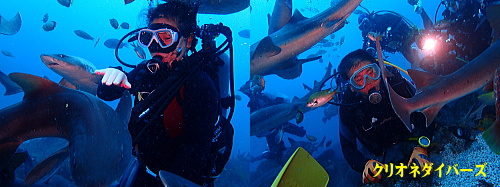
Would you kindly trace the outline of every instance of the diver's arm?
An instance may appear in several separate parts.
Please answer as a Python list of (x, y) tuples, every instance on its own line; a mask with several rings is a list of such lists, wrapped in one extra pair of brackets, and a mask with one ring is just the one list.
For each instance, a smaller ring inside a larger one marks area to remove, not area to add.
[(414, 11), (420, 15), (422, 19), (424, 24), (424, 28), (427, 30), (431, 29), (433, 26), (432, 20), (430, 18), (426, 12), (422, 5), (422, 2), (419, 0), (408, 0), (408, 3), (413, 6), (414, 6)]
[(423, 21), (424, 27), (425, 30), (429, 30), (433, 27), (433, 23), (429, 16), (426, 12), (424, 8), (422, 6), (421, 9), (420, 15)]
[(357, 148), (356, 139), (355, 135), (342, 123), (342, 120), (339, 120), (339, 133), (341, 146), (343, 155), (345, 159), (352, 169), (358, 172), (362, 173), (364, 169), (366, 163), (369, 159), (365, 157), (364, 156)]

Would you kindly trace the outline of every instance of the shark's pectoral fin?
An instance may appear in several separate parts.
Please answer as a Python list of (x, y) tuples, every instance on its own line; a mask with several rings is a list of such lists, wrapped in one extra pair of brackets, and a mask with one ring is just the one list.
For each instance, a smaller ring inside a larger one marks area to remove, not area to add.
[(263, 57), (269, 57), (274, 56), (280, 53), (281, 52), (281, 48), (275, 45), (271, 37), (267, 36), (259, 42), (252, 55), (251, 53), (251, 59)]
[(33, 75), (21, 73), (13, 73), (9, 74), (9, 78), (10, 77), (12, 81), (16, 82), (23, 90), (25, 94), (23, 99), (31, 98), (32, 97), (43, 97), (64, 91), (65, 88), (64, 88), (53, 82), (47, 79), (46, 79)]
[(500, 127), (499, 123), (500, 121), (498, 118), (493, 124), (493, 125), (486, 130), (483, 134), (482, 136), (486, 143), (489, 147), (491, 151), (498, 155), (500, 155)]
[(25, 180), (25, 184), (30, 185), (32, 185), (46, 176), (48, 176), (45, 178), (50, 178), (61, 166), (64, 160), (66, 160), (69, 156), (69, 148), (65, 147), (43, 161), (34, 168), (32, 169), (28, 175)]
[(276, 74), (282, 78), (287, 79), (294, 79), (300, 76), (302, 72), (302, 64), (319, 59), (322, 56), (317, 56), (317, 57), (302, 59), (298, 59), (295, 57), (292, 58), (283, 63), (282, 64), (281, 66), (272, 71), (272, 73)]
[(392, 107), (394, 111), (405, 125), (410, 132), (413, 130), (410, 119), (410, 115), (412, 111), (409, 110), (408, 105), (407, 99), (404, 98), (400, 96), (393, 90), (391, 86), (388, 86), (389, 94), (390, 99)]
[(12, 95), (17, 93), (22, 92), (22, 89), (5, 74), (1, 71), (0, 72), (0, 83), (4, 86), (6, 90), (4, 94), (5, 95)]
[(287, 79), (294, 79), (300, 76), (302, 72), (302, 65), (300, 64), (298, 64), (290, 68), (284, 69), (276, 69), (271, 72), (275, 74), (282, 78)]
[(122, 120), (123, 118), (124, 123), (127, 124), (129, 123), (130, 115), (131, 117), (132, 100), (130, 94), (131, 93), (127, 90), (125, 90), (122, 94), (121, 98), (115, 110), (118, 115)]
[(73, 89), (78, 90), (78, 87), (73, 84), (65, 79), (63, 78), (62, 78), (59, 83), (59, 85), (69, 88)]
[(0, 14), (0, 34), (9, 35), (13, 35), (17, 33), (20, 29), (22, 24), (22, 20), (21, 19), (19, 11), (11, 20), (8, 20), (3, 17)]
[(426, 118), (426, 127), (428, 127), (430, 125), (437, 115), (442, 107), (445, 106), (442, 104), (436, 104), (436, 105), (429, 107), (423, 110), (422, 111)]

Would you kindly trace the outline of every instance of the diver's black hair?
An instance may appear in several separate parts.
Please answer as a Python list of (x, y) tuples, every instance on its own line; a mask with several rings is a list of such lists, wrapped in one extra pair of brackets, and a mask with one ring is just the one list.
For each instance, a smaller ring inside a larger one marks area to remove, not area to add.
[(196, 16), (198, 11), (199, 5), (198, 1), (184, 0), (164, 0), (166, 3), (161, 4), (156, 7), (150, 8), (147, 15), (148, 25), (155, 19), (164, 17), (165, 18), (170, 19), (177, 22), (180, 31), (180, 35), (186, 37), (195, 32), (197, 25)]
[(362, 61), (369, 61), (373, 63), (377, 63), (377, 62), (373, 56), (368, 52), (367, 51), (362, 49), (358, 49), (358, 50), (353, 51), (346, 55), (341, 61), (338, 67), (339, 74), (341, 79), (345, 81), (349, 79), (348, 75), (348, 71), (354, 66), (358, 64)]

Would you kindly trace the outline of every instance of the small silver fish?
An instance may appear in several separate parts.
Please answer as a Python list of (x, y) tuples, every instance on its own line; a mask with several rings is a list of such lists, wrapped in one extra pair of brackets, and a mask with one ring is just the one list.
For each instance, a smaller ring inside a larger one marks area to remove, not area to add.
[(310, 142), (314, 142), (318, 140), (317, 139), (315, 136), (310, 135), (306, 135), (306, 137)]
[(59, 4), (60, 4), (66, 7), (70, 7), (71, 3), (72, 5), (72, 0), (57, 0)]
[(95, 39), (86, 32), (81, 30), (75, 30), (74, 33), (78, 36), (84, 39), (91, 40), (93, 41)]
[(141, 47), (137, 44), (135, 43), (130, 44), (132, 45), (134, 49), (133, 49), (139, 58), (144, 59), (146, 59), (146, 54), (142, 47)]
[(43, 18), (42, 20), (45, 24), (48, 20), (48, 13), (46, 13)]
[(332, 100), (334, 95), (341, 92), (339, 92), (336, 88), (334, 91), (330, 91), (330, 89), (326, 89), (326, 90), (319, 91), (311, 95), (308, 99), (306, 106), (312, 108), (316, 108), (321, 106)]
[(14, 58), (15, 56), (10, 52), (6, 50), (1, 50), (1, 53), (6, 56), (9, 57), (10, 57)]
[(123, 29), (129, 29), (130, 27), (129, 23), (125, 22), (124, 21), (121, 25), (120, 23), (120, 27)]
[(113, 19), (108, 20), (110, 21), (110, 25), (115, 29), (118, 29), (119, 28), (118, 21), (117, 20), (113, 18)]
[(46, 31), (50, 31), (54, 30), (54, 29), (56, 26), (56, 22), (54, 21), (48, 21), (50, 22), (46, 22), (42, 27), (43, 30)]

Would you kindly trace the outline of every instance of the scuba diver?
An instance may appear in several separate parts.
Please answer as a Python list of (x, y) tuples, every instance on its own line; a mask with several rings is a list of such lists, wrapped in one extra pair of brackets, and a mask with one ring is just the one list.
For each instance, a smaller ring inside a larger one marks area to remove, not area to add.
[[(436, 11), (436, 13), (443, 4), (446, 8), (442, 13), (444, 18), (436, 22), (436, 16), (434, 20), (435, 23), (432, 28), (427, 30), (417, 37), (417, 46), (427, 52), (426, 56), (419, 62), (421, 68), (428, 72), (439, 75), (446, 75), (454, 72), (479, 55), (490, 46), (492, 39), (492, 26), (499, 23), (493, 23), (490, 17), (495, 17), (486, 15), (496, 15), (500, 16), (500, 12), (486, 11), (490, 6), (500, 3), (500, 1), (490, 0), (492, 1), (464, 0), (442, 0)], [(408, 2), (413, 5), (416, 2)]]
[[(418, 67), (419, 58), (418, 55), (418, 51), (412, 45), (415, 41), (416, 36), (418, 36), (420, 32), (419, 28), (405, 17), (396, 12), (385, 10), (375, 12), (371, 12), (362, 6), (360, 6), (366, 10), (358, 16), (358, 27), (362, 32), (362, 36), (364, 41), (362, 49), (366, 49), (375, 56), (376, 51), (375, 48), (375, 43), (368, 38), (368, 33), (372, 32), (381, 34), (385, 36), (383, 40), (380, 41), (383, 51), (393, 53), (399, 52), (402, 53), (406, 60), (411, 63), (412, 67), (414, 68)], [(428, 24), (430, 20), (424, 10), (420, 9), (422, 13), (422, 18), (426, 27), (432, 23)]]
[[(398, 165), (403, 164), (409, 166), (413, 163), (421, 167), (430, 163), (425, 147), (429, 145), (435, 125), (425, 126), (425, 116), (415, 112), (411, 116), (413, 129), (408, 129), (396, 114), (393, 109), (388, 95), (388, 91), (382, 80), (381, 69), (373, 56), (365, 50), (359, 49), (346, 55), (341, 61), (338, 68), (337, 84), (342, 92), (339, 96), (339, 130), (341, 147), (344, 157), (353, 170), (362, 173), (362, 180), (364, 184), (375, 183), (380, 183), (385, 174), (376, 174), (374, 169), (376, 165), (380, 166), (391, 163)], [(408, 80), (401, 75), (398, 69), (392, 66), (386, 66), (388, 73), (387, 82), (402, 97), (409, 98), (415, 95), (415, 86)]]
[[(127, 88), (135, 98), (130, 121), (128, 125), (133, 141), (133, 152), (139, 162), (135, 166), (137, 171), (135, 175), (131, 172), (131, 179), (125, 179), (128, 185), (135, 186), (163, 186), (160, 173), (166, 171), (182, 177), (199, 185), (206, 186), (213, 186), (214, 181), (222, 171), (230, 156), (233, 140), (233, 129), (230, 123), (234, 106), (234, 90), (231, 97), (221, 98), (222, 92), (227, 92), (220, 84), (218, 69), (226, 63), (218, 57), (228, 49), (232, 57), (231, 29), (220, 24), (208, 24), (198, 27), (196, 17), (199, 4), (195, 2), (190, 2), (171, 0), (150, 8), (147, 15), (148, 27), (137, 29), (124, 36), (120, 42), (130, 35), (128, 42), (137, 41), (142, 47), (147, 47), (153, 59), (144, 61), (135, 66), (127, 64), (120, 60), (116, 48), (115, 53), (118, 60), (123, 64), (134, 69), (126, 74), (120, 67), (97, 70), (96, 74), (103, 75), (102, 83), (98, 88), (97, 97), (108, 101), (117, 99)], [(227, 39), (221, 46), (216, 47), (214, 38), (222, 33)], [(195, 36), (202, 38), (202, 51), (195, 50), (197, 40)], [(229, 115), (223, 114), (224, 108), (232, 107)], [(233, 91), (234, 83), (232, 79), (223, 81), (230, 82)], [(232, 71), (232, 59), (229, 67)]]

